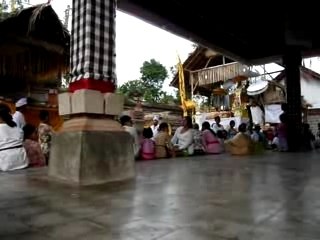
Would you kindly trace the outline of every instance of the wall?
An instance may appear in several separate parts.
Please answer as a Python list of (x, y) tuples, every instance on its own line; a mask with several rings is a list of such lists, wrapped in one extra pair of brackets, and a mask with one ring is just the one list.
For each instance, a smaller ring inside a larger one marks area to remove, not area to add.
[[(320, 108), (320, 98), (319, 94), (320, 90), (320, 80), (317, 78), (303, 71), (301, 71), (301, 94), (307, 102), (308, 103), (312, 105), (312, 108)], [(280, 83), (282, 84), (286, 83), (285, 82), (284, 78)]]
[(312, 129), (313, 134), (316, 134), (318, 130), (318, 123), (320, 123), (320, 108), (315, 108), (317, 109), (309, 109), (308, 112), (308, 122), (310, 125), (311, 131)]
[(313, 108), (320, 108), (320, 99), (319, 95), (320, 89), (320, 80), (313, 77), (302, 72), (301, 75), (301, 95), (303, 95), (305, 100), (312, 105)]

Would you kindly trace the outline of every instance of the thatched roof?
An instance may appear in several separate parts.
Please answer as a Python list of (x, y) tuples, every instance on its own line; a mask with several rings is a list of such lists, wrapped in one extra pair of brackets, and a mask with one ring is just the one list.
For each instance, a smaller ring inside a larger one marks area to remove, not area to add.
[(50, 4), (42, 4), (31, 7), (15, 12), (7, 14), (2, 14), (0, 17), (0, 25), (1, 43), (8, 41), (8, 40), (31, 45), (42, 47), (45, 49), (62, 54), (69, 51), (70, 34), (59, 19), (59, 17), (53, 9)]
[(69, 59), (70, 35), (51, 6), (48, 4), (41, 4), (8, 14), (2, 14), (0, 18), (0, 80), (1, 82), (0, 93), (24, 90), (29, 84), (47, 84), (56, 85), (57, 81), (58, 75), (67, 70), (69, 66)]

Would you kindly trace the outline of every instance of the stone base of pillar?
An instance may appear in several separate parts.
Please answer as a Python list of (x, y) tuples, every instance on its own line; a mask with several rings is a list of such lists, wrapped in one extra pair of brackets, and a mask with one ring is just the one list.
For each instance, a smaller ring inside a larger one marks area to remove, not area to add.
[[(127, 180), (133, 178), (135, 174), (134, 169), (134, 157), (132, 153), (132, 143), (130, 135), (127, 132), (110, 130), (101, 131), (101, 129), (104, 124), (104, 120), (100, 120), (94, 119), (93, 122), (87, 119), (85, 124), (94, 127), (99, 121), (100, 123), (98, 127), (100, 131), (95, 130), (87, 130), (73, 129), (73, 131), (63, 131), (57, 134), (53, 137), (52, 146), (49, 164), (49, 176), (67, 182), (82, 185), (86, 185), (101, 184), (110, 182)], [(79, 119), (74, 120), (79, 123)], [(69, 126), (72, 125), (67, 122)]]
[(61, 130), (53, 136), (49, 162), (49, 177), (69, 183), (80, 185), (87, 185), (102, 184), (117, 181), (122, 181), (132, 179), (135, 175), (135, 165), (132, 142), (131, 136), (126, 132), (117, 121), (113, 120), (112, 115), (106, 113), (116, 113), (121, 112), (121, 102), (119, 96), (115, 94), (109, 94), (105, 95), (91, 90), (81, 90), (81, 92), (76, 92), (73, 94), (64, 94), (59, 97), (59, 108), (73, 117), (65, 122)]

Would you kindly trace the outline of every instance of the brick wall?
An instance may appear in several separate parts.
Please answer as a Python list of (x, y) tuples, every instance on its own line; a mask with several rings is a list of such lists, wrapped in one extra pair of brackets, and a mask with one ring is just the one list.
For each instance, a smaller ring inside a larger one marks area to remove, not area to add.
[(316, 109), (309, 109), (308, 111), (308, 115), (307, 120), (308, 118), (308, 122), (310, 125), (310, 127), (314, 135), (315, 134), (316, 134), (318, 130), (318, 123), (320, 123), (320, 109), (318, 108)]

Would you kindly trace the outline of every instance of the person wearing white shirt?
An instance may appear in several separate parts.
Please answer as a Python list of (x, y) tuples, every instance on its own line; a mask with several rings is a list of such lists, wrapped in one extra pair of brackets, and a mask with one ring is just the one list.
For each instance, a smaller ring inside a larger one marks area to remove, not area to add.
[(23, 112), (25, 109), (27, 105), (27, 100), (26, 98), (22, 98), (16, 102), (15, 107), (16, 105), (16, 110), (12, 117), (13, 117), (13, 121), (16, 123), (17, 127), (22, 129), (26, 124), (25, 118)]
[(152, 139), (154, 140), (155, 136), (158, 134), (159, 122), (160, 119), (159, 116), (154, 116), (153, 121), (153, 125), (149, 127), (152, 129), (153, 135)]
[(215, 122), (215, 123), (212, 124), (212, 128), (215, 133), (216, 133), (217, 135), (218, 131), (223, 131), (224, 129), (223, 125), (220, 124), (221, 120), (219, 116), (217, 116), (214, 118)]
[(140, 143), (138, 134), (137, 129), (133, 127), (133, 123), (131, 117), (127, 115), (125, 115), (120, 118), (120, 120), (121, 124), (127, 132), (131, 135), (133, 142), (132, 141), (133, 147), (134, 156), (137, 157), (139, 156), (140, 148)]
[(263, 125), (264, 123), (264, 114), (260, 107), (258, 105), (254, 105), (250, 107), (251, 114), (252, 116), (252, 120), (253, 124), (258, 125)]
[(0, 104), (0, 171), (10, 171), (25, 168), (28, 166), (28, 161), (27, 157), (26, 152), (23, 146), (23, 133), (22, 129), (17, 127), (15, 122), (12, 119), (10, 112), (10, 108), (4, 104)]
[(183, 121), (183, 123), (181, 127), (177, 128), (173, 137), (171, 140), (172, 145), (173, 144), (175, 152), (179, 154), (180, 152), (184, 155), (193, 155), (194, 153), (194, 144), (193, 142), (194, 138), (192, 120), (190, 116), (186, 116)]

